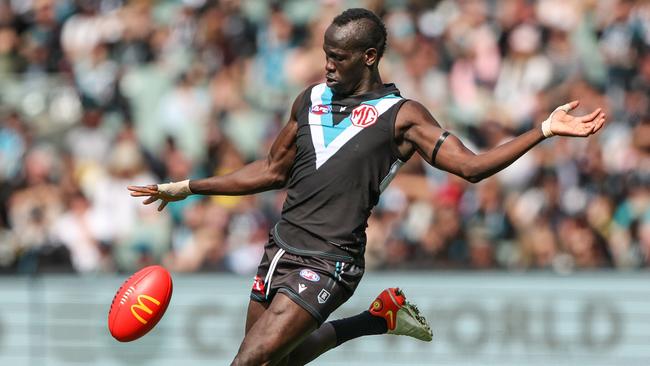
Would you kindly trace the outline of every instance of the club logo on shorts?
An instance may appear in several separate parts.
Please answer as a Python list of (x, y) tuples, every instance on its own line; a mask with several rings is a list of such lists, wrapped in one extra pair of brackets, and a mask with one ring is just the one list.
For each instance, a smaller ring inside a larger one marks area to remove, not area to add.
[(331, 112), (331, 106), (327, 105), (319, 104), (320, 105), (315, 105), (311, 107), (311, 111), (309, 111), (313, 114), (320, 115), (327, 114)]
[(378, 119), (379, 114), (377, 110), (373, 105), (363, 104), (353, 109), (350, 115), (350, 119), (353, 125), (359, 127), (365, 128), (370, 126), (374, 124)]
[(259, 276), (255, 276), (252, 290), (255, 291), (262, 293), (266, 292), (265, 291), (265, 285), (263, 281)]
[(300, 272), (300, 276), (309, 281), (313, 282), (317, 282), (320, 280), (320, 276), (318, 274), (311, 270), (307, 269), (302, 269)]
[(318, 300), (319, 304), (323, 304), (329, 299), (330, 295), (330, 293), (324, 289), (322, 289), (318, 296)]

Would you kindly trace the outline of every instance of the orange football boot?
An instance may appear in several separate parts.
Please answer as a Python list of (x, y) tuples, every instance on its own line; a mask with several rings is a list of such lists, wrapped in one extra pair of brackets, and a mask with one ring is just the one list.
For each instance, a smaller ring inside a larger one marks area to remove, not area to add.
[(403, 292), (398, 288), (388, 288), (380, 293), (370, 306), (369, 311), (372, 315), (384, 318), (386, 320), (388, 328), (388, 334), (410, 336), (423, 341), (432, 341), (432, 332), (430, 327), (426, 320), (420, 313), (416, 305), (408, 303)]

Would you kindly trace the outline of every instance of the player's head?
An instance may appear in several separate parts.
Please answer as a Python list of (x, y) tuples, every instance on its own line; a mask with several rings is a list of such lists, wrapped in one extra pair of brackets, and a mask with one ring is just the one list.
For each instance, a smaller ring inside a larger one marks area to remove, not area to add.
[(387, 35), (385, 26), (379, 17), (367, 9), (355, 8), (347, 10), (335, 17), (325, 34), (323, 47), (326, 55), (326, 76), (328, 86), (339, 94), (350, 94), (361, 81), (370, 76), (372, 72), (377, 72), (378, 63), (385, 49)]

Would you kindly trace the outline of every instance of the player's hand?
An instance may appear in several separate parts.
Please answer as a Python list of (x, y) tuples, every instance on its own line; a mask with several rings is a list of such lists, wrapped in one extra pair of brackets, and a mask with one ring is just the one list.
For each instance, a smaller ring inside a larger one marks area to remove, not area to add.
[(568, 136), (585, 137), (595, 133), (602, 128), (605, 122), (606, 116), (602, 109), (598, 108), (589, 114), (582, 116), (573, 116), (568, 113), (579, 105), (579, 101), (575, 100), (558, 108), (550, 115), (550, 129), (553, 135)]
[(178, 201), (185, 199), (189, 194), (172, 194), (159, 190), (159, 186), (154, 184), (155, 185), (139, 186), (127, 186), (128, 190), (131, 191), (131, 197), (149, 197), (143, 201), (143, 204), (148, 205), (155, 202), (159, 200), (161, 201), (158, 207), (158, 211), (162, 211), (166, 206), (169, 202)]

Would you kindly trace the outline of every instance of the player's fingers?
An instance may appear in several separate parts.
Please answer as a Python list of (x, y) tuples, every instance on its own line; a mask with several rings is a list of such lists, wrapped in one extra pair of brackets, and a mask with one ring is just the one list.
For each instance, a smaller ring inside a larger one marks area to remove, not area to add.
[(583, 123), (586, 122), (588, 123), (593, 121), (601, 114), (602, 110), (601, 108), (598, 108), (589, 114), (582, 117), (581, 116), (581, 120)]
[(168, 203), (169, 202), (165, 200), (161, 200), (161, 203), (158, 208), (158, 211), (162, 211), (166, 206)]
[(133, 197), (148, 197), (157, 194), (157, 192), (142, 192), (134, 191), (129, 194)]
[(592, 123), (585, 124), (585, 136), (588, 136), (593, 133), (592, 132), (595, 126), (595, 124), (594, 122), (590, 122)]
[(127, 189), (133, 192), (152, 193), (158, 192), (157, 191), (157, 186), (155, 185), (149, 185), (147, 186), (128, 186)]
[(590, 122), (591, 129), (590, 133), (593, 134), (601, 127), (604, 122), (604, 118), (602, 113), (598, 115), (598, 116), (591, 124)]
[(156, 201), (157, 199), (158, 201), (158, 197), (154, 196), (150, 196), (150, 197), (143, 201), (143, 204), (147, 205), (152, 203)]
[(562, 109), (566, 112), (568, 113), (570, 111), (574, 109), (578, 106), (580, 102), (578, 100), (574, 100), (564, 105)]
[(593, 134), (599, 131), (604, 125), (606, 121), (606, 116), (604, 113), (602, 116), (597, 122), (593, 130), (592, 134)]

